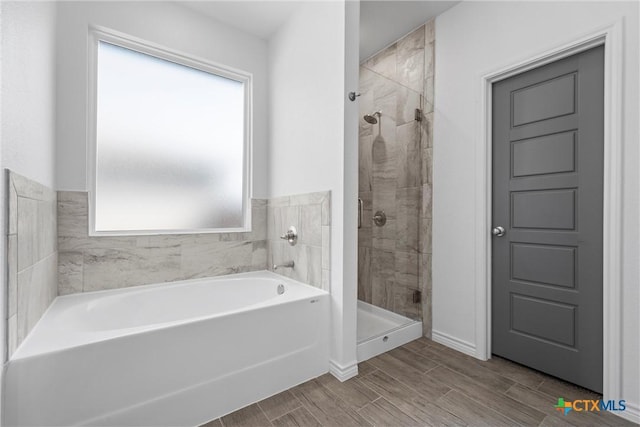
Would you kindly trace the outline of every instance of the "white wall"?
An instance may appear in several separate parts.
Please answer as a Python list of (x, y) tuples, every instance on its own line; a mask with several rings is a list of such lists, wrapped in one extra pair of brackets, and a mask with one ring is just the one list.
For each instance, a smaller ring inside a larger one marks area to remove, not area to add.
[(480, 107), (481, 75), (511, 65), (578, 38), (599, 28), (624, 18), (624, 64), (623, 205), (623, 311), (622, 316), (624, 352), (622, 356), (623, 387), (622, 398), (633, 404), (637, 411), (640, 402), (639, 325), (640, 321), (639, 272), (639, 197), (638, 70), (638, 2), (463, 2), (438, 17), (436, 23), (436, 55), (433, 216), (433, 331), (445, 334), (473, 348), (476, 344), (475, 310), (476, 304), (474, 269), (477, 257), (472, 239), (476, 234), (475, 177), (476, 151), (482, 140)]
[(312, 192), (342, 187), (342, 160), (344, 111), (343, 107), (344, 67), (344, 4), (340, 2), (310, 2), (304, 4), (269, 41), (269, 88), (270, 136), (269, 159), (272, 168), (269, 177), (270, 197), (292, 194)]
[[(270, 114), (269, 149), (269, 192), (271, 197), (328, 190), (332, 192), (331, 270), (333, 361), (338, 370), (349, 369), (355, 362), (355, 306), (356, 284), (355, 276), (345, 283), (344, 270), (344, 229), (352, 224), (350, 216), (345, 223), (344, 200), (345, 124), (345, 5), (342, 1), (306, 2), (269, 41), (269, 110)], [(358, 193), (352, 196), (354, 208)], [(353, 301), (349, 300), (350, 291), (354, 296)]]
[[(1, 2), (2, 37), (1, 48), (2, 55), (1, 110), (0, 132), (2, 173), (0, 175), (0, 200), (6, 200), (5, 188), (6, 184), (4, 169), (8, 168), (20, 174), (55, 189), (55, 27), (55, 5), (50, 2)], [(0, 268), (3, 286), (0, 295), (0, 305), (1, 319), (5, 318), (6, 275), (4, 262), (0, 262)], [(5, 328), (0, 328), (0, 354), (5, 355)], [(0, 248), (0, 259), (5, 259), (5, 239), (1, 239)], [(0, 224), (5, 224), (6, 209), (0, 209)]]
[[(0, 161), (0, 200), (6, 201), (6, 178), (4, 169), (8, 168), (50, 187), (55, 187), (55, 164), (54, 160), (55, 122), (55, 6), (51, 2), (0, 2), (0, 9)], [(6, 319), (6, 262), (0, 262), (0, 319)], [(0, 358), (4, 365), (6, 354), (6, 327), (0, 327)], [(0, 260), (6, 260), (6, 238), (1, 238), (0, 243)], [(4, 204), (0, 212), (0, 224), (5, 224), (6, 208)], [(7, 234), (3, 227), (2, 235)]]
[[(3, 145), (2, 132), (4, 124), (2, 111), (3, 111), (1, 99), (4, 99), (2, 91), (3, 82), (2, 78), (3, 74), (3, 54), (4, 50), (2, 46), (5, 38), (4, 34), (3, 15), (4, 8), (0, 3), (0, 165), (3, 165), (2, 149)], [(6, 279), (1, 279), (7, 277), (7, 266), (8, 262), (0, 262), (0, 315), (0, 319), (6, 319), (7, 315), (7, 302), (8, 284)], [(0, 333), (0, 353), (3, 366), (7, 355), (7, 327), (3, 327)], [(6, 174), (4, 170), (0, 170), (0, 197), (6, 201), (7, 193), (5, 189), (6, 185)], [(2, 239), (0, 243), (0, 259), (4, 261), (6, 254), (6, 240)], [(5, 203), (3, 207), (0, 211), (0, 224), (6, 224), (6, 212)], [(4, 369), (0, 369), (0, 385), (3, 384), (3, 374)], [(2, 404), (0, 404), (0, 420), (2, 420)], [(3, 400), (2, 392), (0, 388), (0, 402), (4, 401)], [(2, 235), (7, 234), (8, 230), (4, 229)]]
[[(359, 145), (359, 106), (357, 101), (350, 101), (347, 96), (348, 92), (355, 91), (359, 88), (359, 38), (360, 2), (352, 1), (345, 1), (345, 33), (344, 37), (345, 49), (345, 63), (344, 67), (345, 81), (343, 88), (342, 97), (345, 106), (344, 110), (343, 199), (343, 228), (342, 235), (343, 239), (342, 268), (342, 305), (340, 330), (342, 343), (342, 356), (356, 364), (357, 332), (357, 275), (358, 259), (357, 248), (358, 238), (357, 217)], [(355, 369), (343, 375), (342, 379), (357, 374), (357, 363)], [(340, 288), (333, 288), (337, 292)]]
[(2, 2), (2, 17), (3, 21), (2, 42), (3, 67), (2, 74), (2, 151), (3, 167), (10, 168), (16, 172), (50, 187), (55, 187), (55, 107), (55, 5), (50, 2)]
[(87, 71), (88, 28), (92, 24), (114, 30), (190, 55), (253, 73), (254, 95), (253, 196), (259, 198), (267, 197), (267, 42), (261, 39), (230, 27), (175, 3), (167, 2), (61, 2), (57, 4), (59, 21), (58, 29), (57, 110), (57, 161), (58, 168), (57, 181), (59, 190), (87, 191), (86, 168), (87, 139), (86, 135)]

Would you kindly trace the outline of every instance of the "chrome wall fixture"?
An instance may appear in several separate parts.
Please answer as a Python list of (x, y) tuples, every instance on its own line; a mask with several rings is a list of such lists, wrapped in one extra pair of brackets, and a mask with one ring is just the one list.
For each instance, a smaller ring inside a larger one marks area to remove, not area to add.
[(296, 245), (298, 236), (297, 231), (297, 230), (294, 226), (290, 226), (288, 230), (284, 234), (279, 237), (282, 238), (280, 239), (287, 240), (290, 245), (292, 246)]
[(376, 111), (375, 113), (369, 114), (368, 114), (363, 117), (366, 122), (372, 124), (377, 124), (378, 122), (378, 118), (381, 117), (382, 111)]
[(279, 268), (294, 268), (295, 266), (295, 264), (293, 260), (291, 261), (289, 261), (282, 264), (275, 264), (273, 265), (273, 269), (274, 271), (278, 269)]
[(373, 221), (376, 226), (381, 227), (385, 225), (387, 221), (387, 219), (386, 215), (384, 211), (377, 211), (373, 217)]

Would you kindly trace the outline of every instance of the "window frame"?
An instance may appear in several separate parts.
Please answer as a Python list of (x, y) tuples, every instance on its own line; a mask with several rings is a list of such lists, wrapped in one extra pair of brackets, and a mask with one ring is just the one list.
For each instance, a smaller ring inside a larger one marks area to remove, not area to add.
[[(248, 72), (180, 52), (139, 38), (101, 27), (90, 26), (88, 40), (87, 140), (86, 183), (88, 190), (88, 236), (174, 235), (182, 234), (226, 233), (251, 232), (252, 163), (253, 132), (253, 74)], [(243, 186), (242, 190), (243, 210), (243, 226), (230, 228), (173, 229), (161, 230), (122, 230), (98, 231), (95, 224), (97, 181), (97, 93), (98, 49), (101, 41), (178, 64), (243, 83), (244, 87), (244, 131), (243, 154)]]

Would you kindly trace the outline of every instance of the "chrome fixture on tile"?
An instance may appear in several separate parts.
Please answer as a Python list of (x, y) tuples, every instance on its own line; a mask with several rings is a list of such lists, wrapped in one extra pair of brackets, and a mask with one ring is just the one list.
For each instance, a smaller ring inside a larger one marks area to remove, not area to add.
[(295, 264), (293, 260), (291, 261), (289, 261), (283, 264), (274, 264), (273, 266), (273, 270), (277, 270), (279, 268), (294, 268)]
[(422, 110), (418, 108), (416, 108), (415, 111), (415, 120), (419, 122), (423, 121), (422, 120)]
[(381, 117), (382, 111), (376, 111), (376, 112), (372, 114), (368, 114), (363, 117), (366, 122), (372, 124), (377, 124), (378, 122), (378, 118)]
[(358, 97), (362, 95), (358, 92), (349, 92), (348, 97), (350, 101), (355, 101), (356, 97)]
[(280, 295), (284, 294), (285, 290), (285, 288), (283, 284), (279, 284), (277, 287), (277, 294)]
[(384, 211), (377, 211), (373, 217), (373, 221), (375, 225), (381, 227), (385, 225), (387, 220), (387, 219), (386, 215)]
[(282, 238), (280, 239), (287, 240), (290, 245), (293, 246), (297, 243), (297, 237), (298, 237), (296, 228), (294, 226), (290, 226), (286, 233), (285, 233), (279, 237)]

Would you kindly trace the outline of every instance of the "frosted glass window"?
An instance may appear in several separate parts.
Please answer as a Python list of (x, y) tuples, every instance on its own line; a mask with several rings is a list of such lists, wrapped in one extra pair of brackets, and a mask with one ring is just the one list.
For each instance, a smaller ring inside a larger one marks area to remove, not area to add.
[(135, 51), (99, 40), (97, 58), (94, 226), (96, 232), (173, 231), (244, 228), (246, 200), (245, 181), (245, 97), (246, 83)]

